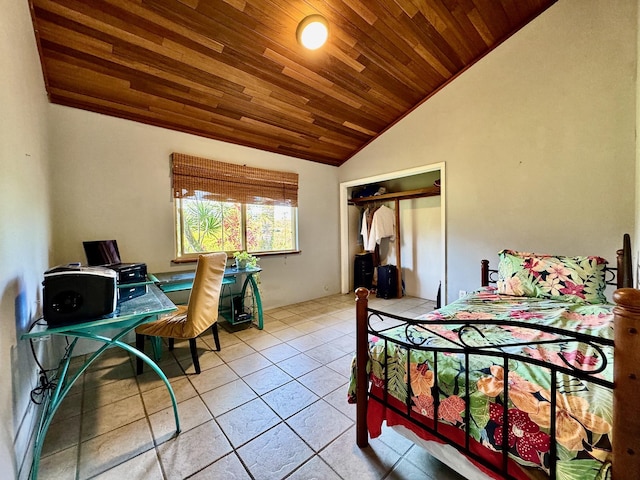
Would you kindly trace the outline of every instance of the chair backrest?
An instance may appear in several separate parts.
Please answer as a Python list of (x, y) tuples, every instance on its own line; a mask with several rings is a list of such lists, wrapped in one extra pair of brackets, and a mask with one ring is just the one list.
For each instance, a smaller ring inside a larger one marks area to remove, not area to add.
[(195, 337), (204, 331), (217, 321), (218, 315), (219, 300), (227, 257), (226, 252), (199, 255), (192, 289), (189, 297), (187, 318), (185, 326), (185, 337)]

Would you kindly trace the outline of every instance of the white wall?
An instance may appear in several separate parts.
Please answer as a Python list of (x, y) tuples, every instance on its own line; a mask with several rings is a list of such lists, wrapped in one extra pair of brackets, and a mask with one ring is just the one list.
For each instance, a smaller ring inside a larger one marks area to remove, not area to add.
[(441, 196), (434, 196), (400, 201), (401, 249), (401, 259), (406, 295), (432, 300), (436, 300), (439, 285), (441, 281), (442, 262), (441, 233)]
[(187, 269), (195, 266), (171, 266), (171, 260), (175, 258), (173, 205), (170, 184), (170, 153), (180, 152), (223, 161), (279, 170), (293, 171), (299, 173), (299, 245), (302, 253), (288, 256), (266, 256), (261, 259), (261, 291), (265, 308), (281, 306), (339, 292), (338, 175), (337, 168), (163, 129), (62, 106), (52, 105), (50, 118), (52, 127), (52, 189), (54, 201), (54, 259), (57, 264), (85, 260), (82, 240), (116, 238), (124, 262), (145, 262), (151, 272)]
[(496, 260), (496, 252), (504, 247), (561, 254), (599, 254), (613, 261), (623, 233), (634, 232), (636, 20), (637, 0), (621, 0), (613, 3), (596, 0), (561, 0), (339, 168), (341, 182), (362, 177), (395, 170), (446, 161), (448, 302), (456, 297), (458, 291), (478, 288), (480, 259)]
[[(2, 478), (26, 478), (32, 457), (29, 445), (32, 430), (37, 419), (37, 408), (30, 400), (30, 391), (36, 384), (37, 374), (28, 342), (19, 338), (40, 314), (41, 287), (42, 275), (48, 265), (50, 235), (46, 114), (47, 102), (27, 1), (0, 0), (0, 103), (2, 113), (0, 117), (0, 320), (2, 331), (0, 338), (0, 467)], [(46, 368), (51, 357), (47, 344), (37, 344), (37, 349)]]

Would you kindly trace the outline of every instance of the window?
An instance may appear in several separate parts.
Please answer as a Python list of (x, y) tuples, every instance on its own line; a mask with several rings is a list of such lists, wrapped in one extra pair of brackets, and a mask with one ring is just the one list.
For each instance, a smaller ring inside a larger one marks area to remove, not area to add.
[(177, 259), (188, 259), (204, 252), (223, 251), (230, 253), (243, 250), (256, 254), (271, 252), (289, 252), (297, 250), (297, 194), (298, 174), (254, 168), (174, 153), (172, 157), (172, 175), (175, 204)]

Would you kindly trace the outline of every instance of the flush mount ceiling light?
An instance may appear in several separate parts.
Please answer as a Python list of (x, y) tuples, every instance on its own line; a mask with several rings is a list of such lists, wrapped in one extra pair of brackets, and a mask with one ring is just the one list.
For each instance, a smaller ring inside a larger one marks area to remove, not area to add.
[(296, 34), (297, 38), (299, 44), (308, 49), (313, 50), (320, 48), (326, 41), (328, 36), (328, 22), (323, 16), (315, 14), (305, 17), (298, 26)]

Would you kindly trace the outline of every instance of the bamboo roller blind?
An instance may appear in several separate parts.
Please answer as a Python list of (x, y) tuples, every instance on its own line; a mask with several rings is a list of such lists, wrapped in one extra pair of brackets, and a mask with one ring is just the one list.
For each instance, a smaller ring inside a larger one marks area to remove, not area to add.
[(250, 204), (283, 205), (297, 207), (298, 193), (298, 174), (294, 173), (243, 166), (179, 153), (172, 153), (172, 177), (174, 198), (187, 198), (196, 196), (196, 191), (202, 192), (204, 198), (224, 202), (236, 202)]

